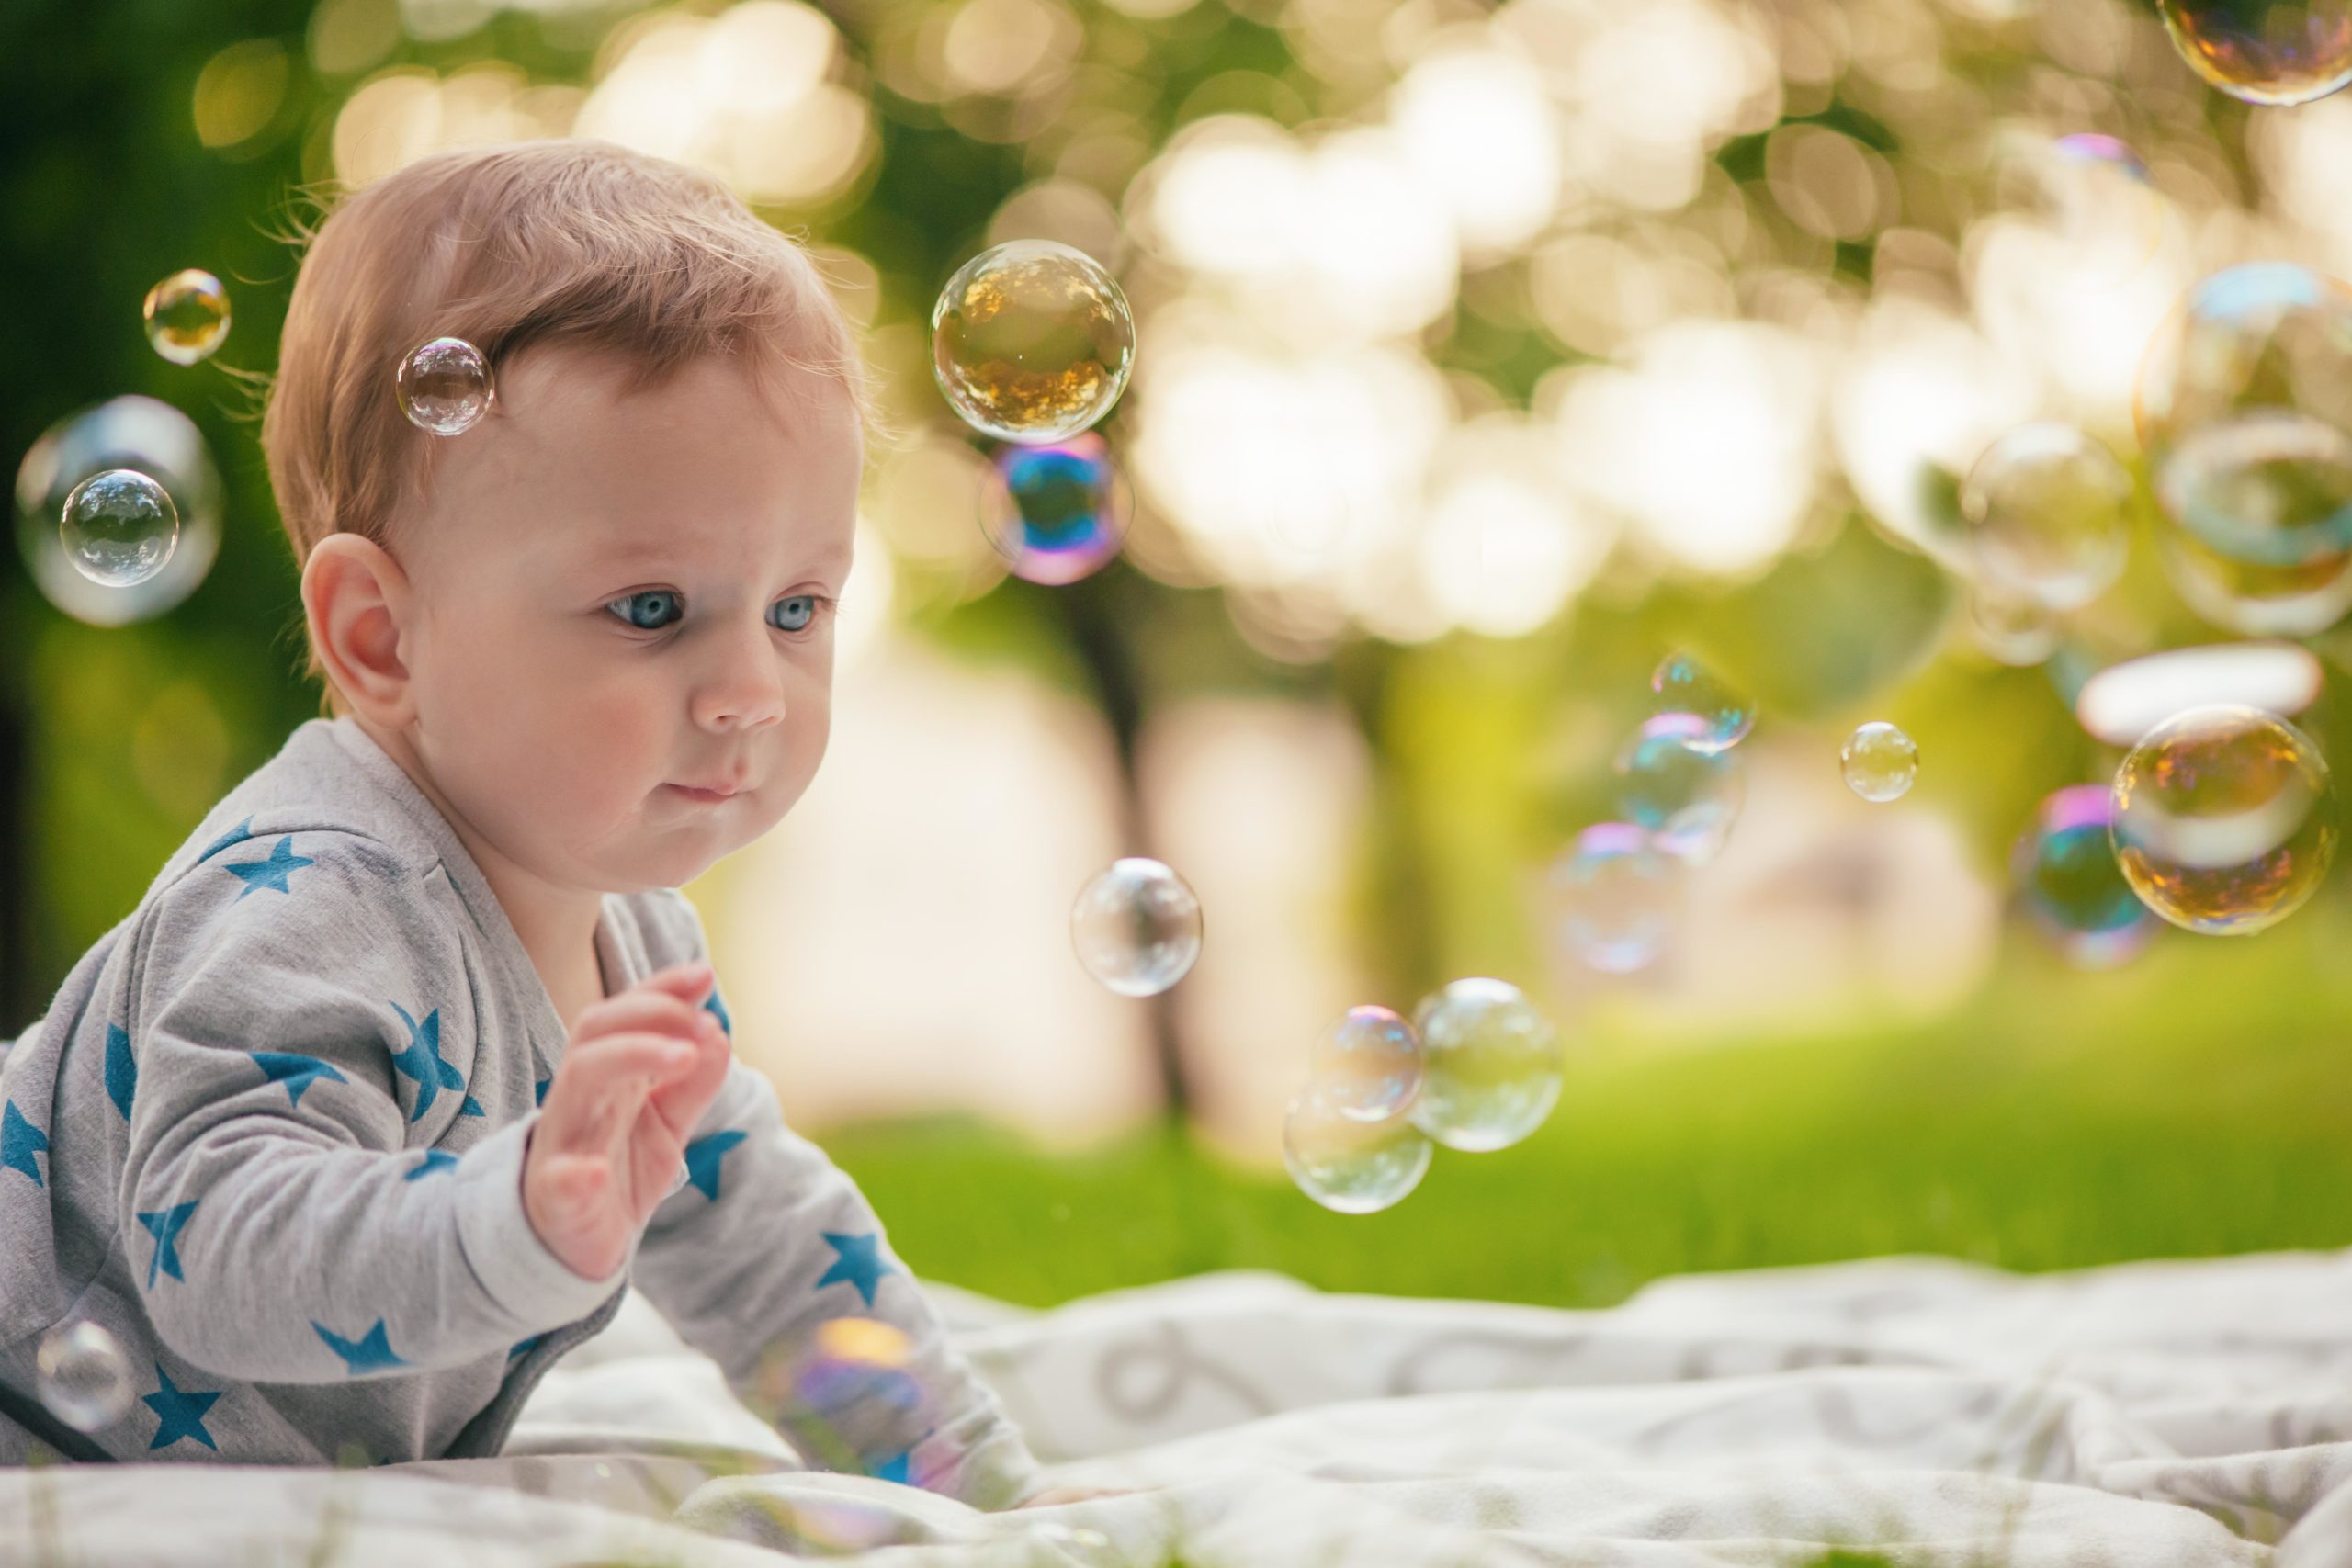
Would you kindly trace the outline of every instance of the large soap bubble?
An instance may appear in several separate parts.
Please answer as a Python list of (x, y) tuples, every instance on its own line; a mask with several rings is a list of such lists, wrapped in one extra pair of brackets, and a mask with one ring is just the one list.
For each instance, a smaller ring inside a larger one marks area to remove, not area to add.
[(113, 588), (130, 587), (151, 579), (163, 570), (178, 545), (179, 525), (177, 508), (161, 484), (142, 473), (128, 468), (108, 468), (75, 486), (62, 508), (61, 536), (68, 560), (90, 581)]
[(1341, 1112), (1366, 1121), (1384, 1121), (1406, 1111), (1419, 1092), (1424, 1077), (1424, 1056), (1419, 1034), (1410, 1023), (1390, 1009), (1368, 1005), (1352, 1008), (1318, 1037), (1310, 1055), (1310, 1087), (1325, 1095)]
[(2158, 0), (2158, 7), (2178, 53), (2208, 83), (2236, 98), (2259, 106), (2298, 106), (2332, 94), (2352, 81), (2352, 5), (2346, 0)]
[(1419, 1004), (1414, 1021), (1422, 1041), (1425, 1071), (1420, 1092), (1411, 1106), (1411, 1118), (1431, 1139), (1454, 1149), (1487, 1153), (1524, 1140), (1551, 1112), (1561, 1089), (1562, 1053), (1556, 1031), (1514, 986), (1495, 978), (1465, 978), (1452, 982)]
[(1434, 1155), (1429, 1136), (1409, 1118), (1400, 1115), (1375, 1122), (1363, 1120), (1323, 1089), (1311, 1086), (1291, 1100), (1283, 1131), (1285, 1168), (1299, 1190), (1323, 1207), (1343, 1214), (1366, 1214), (1394, 1206), (1419, 1186)]
[(1545, 923), (1555, 947), (1594, 970), (1607, 974), (1629, 974), (1646, 967), (1657, 959), (1669, 936), (1681, 890), (1681, 863), (1659, 848), (1646, 830), (1633, 823), (1611, 822), (1590, 826), (1547, 868), (1543, 887)]
[(2122, 571), (2128, 553), (2130, 508), (2135, 490), (2130, 473), (2104, 445), (2068, 425), (2039, 422), (2016, 428), (1996, 440), (1973, 466), (1962, 489), (1962, 507), (1977, 568), (1995, 581), (2059, 610), (2079, 608), (2105, 592)]
[(966, 262), (944, 287), (932, 313), (934, 378), (952, 408), (973, 427), (1001, 441), (1058, 443), (1091, 427), (1108, 413), (1128, 383), (1135, 354), (1135, 325), (1126, 299), (1108, 272), (1084, 253), (1053, 241), (1024, 240), (996, 246)]
[(1102, 985), (1120, 995), (1136, 998), (1153, 996), (1175, 985), (1191, 968), (1201, 950), (1203, 936), (1201, 908), (1195, 893), (1173, 870), (1157, 860), (1132, 856), (1115, 862), (1086, 885), (1074, 903), (1070, 918), (1073, 946), (1082, 965)]
[(1713, 860), (1725, 842), (1742, 803), (1744, 784), (1738, 753), (1711, 743), (1714, 733), (1707, 719), (1692, 714), (1660, 714), (1647, 720), (1620, 752), (1613, 764), (1620, 780), (1620, 802), (1623, 816), (1648, 832), (1657, 847), (1696, 866)]
[(2124, 875), (2142, 900), (2159, 916), (2188, 930), (2211, 934), (2250, 934), (2286, 919), (2316, 891), (2333, 861), (2336, 840), (2335, 797), (2329, 767), (2310, 737), (2275, 715), (2240, 705), (2214, 705), (2182, 712), (2148, 732), (2126, 757), (2114, 778), (2112, 841)]
[(989, 538), (1014, 575), (1049, 587), (1068, 584), (1092, 574), (1118, 554), (1133, 506), (1129, 488), (1102, 438), (1091, 431), (1048, 446), (1006, 445), (993, 457), (995, 482), (984, 488), (982, 523)]

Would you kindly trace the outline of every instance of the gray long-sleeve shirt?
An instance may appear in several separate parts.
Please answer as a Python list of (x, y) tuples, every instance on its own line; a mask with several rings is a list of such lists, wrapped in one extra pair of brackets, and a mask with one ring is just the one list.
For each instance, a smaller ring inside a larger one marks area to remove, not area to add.
[[(994, 1509), (1022, 1499), (1040, 1480), (1017, 1428), (957, 1353), (859, 1190), (818, 1148), (786, 1126), (769, 1082), (737, 1061), (688, 1145), (677, 1182), (613, 1278), (583, 1280), (542, 1244), (521, 1208), (522, 1154), (568, 1034), (522, 943), (460, 839), (399, 765), (349, 719), (311, 721), (217, 806), (125, 919), (74, 966), (51, 1009), (0, 1057), (0, 1462), (24, 1462), (36, 1440), (70, 1457), (277, 1463), (378, 1462), (496, 1453), (527, 1393), (557, 1356), (606, 1323), (633, 1281), (813, 1466), (882, 1473)], [(72, 1318), (97, 1322), (127, 1352), (133, 1396), (122, 1416), (83, 1438), (40, 1405), (35, 1352), (47, 1331)], [(608, 991), (707, 951), (694, 907), (676, 890), (605, 897), (595, 943)], [(829, 1335), (819, 1326), (836, 1318), (878, 1319), (898, 1330)], [(721, 992), (707, 1003), (732, 1033)]]

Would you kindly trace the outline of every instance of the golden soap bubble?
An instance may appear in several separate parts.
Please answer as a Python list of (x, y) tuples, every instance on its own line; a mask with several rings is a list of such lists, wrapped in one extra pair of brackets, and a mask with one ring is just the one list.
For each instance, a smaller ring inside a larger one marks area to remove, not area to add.
[(1073, 247), (1049, 241), (1022, 240), (993, 247), (967, 262), (947, 282), (932, 311), (934, 378), (952, 408), (971, 426), (999, 440), (1039, 444), (1063, 441), (1094, 425), (1111, 411), (1127, 384), (1134, 362), (1136, 333), (1130, 307), (1114, 279), (1096, 262)]
[(2203, 79), (2224, 93), (2257, 106), (2280, 107), (2307, 103), (2337, 91), (2352, 80), (2352, 0), (2159, 0), (2159, 10), (2178, 53)]
[(2113, 845), (2124, 875), (2143, 902), (2165, 919), (2190, 931), (2211, 934), (2247, 934), (2267, 929), (2291, 915), (2316, 891), (2333, 862), (2336, 840), (2336, 804), (2330, 769), (2314, 742), (2300, 729), (2274, 714), (2239, 704), (2219, 704), (2181, 712), (2149, 731), (2127, 755), (2113, 781)]
[(159, 355), (175, 364), (188, 367), (211, 355), (226, 339), (232, 321), (229, 298), (220, 280), (209, 272), (191, 268), (175, 273), (154, 285), (144, 298), (143, 313), (148, 338)]

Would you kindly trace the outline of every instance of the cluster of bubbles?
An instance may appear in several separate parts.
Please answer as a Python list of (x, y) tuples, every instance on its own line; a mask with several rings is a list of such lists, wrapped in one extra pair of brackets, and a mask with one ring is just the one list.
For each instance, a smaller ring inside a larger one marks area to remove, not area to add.
[(36, 1348), (37, 1394), (49, 1412), (68, 1426), (85, 1433), (96, 1433), (121, 1418), (131, 1404), (133, 1393), (130, 1363), (115, 1336), (95, 1321), (74, 1318), (51, 1328)]
[(1283, 1127), (1284, 1167), (1302, 1193), (1335, 1213), (1365, 1214), (1393, 1207), (1413, 1190), (1428, 1172), (1436, 1145), (1465, 1152), (1493, 1152), (1521, 1142), (1544, 1122), (1557, 1102), (1562, 1082), (1562, 1051), (1556, 1031), (1517, 987), (1497, 978), (1473, 977), (1454, 980), (1419, 1002), (1410, 1023), (1389, 1008), (1369, 1005), (1353, 1008), (1322, 1032), (1310, 1052), (1306, 1082), (1289, 1102)]
[(1146, 857), (1124, 857), (1095, 875), (1080, 889), (1070, 912), (1071, 942), (1081, 966), (1106, 988), (1127, 998), (1147, 998), (1170, 989), (1192, 969), (1204, 942), (1201, 903), (1191, 886), (1166, 863)]
[(931, 311), (933, 378), (950, 408), (973, 429), (999, 443), (991, 482), (983, 495), (982, 528), (1015, 576), (1047, 586), (1062, 586), (1091, 575), (1119, 552), (1132, 505), (1125, 476), (1094, 427), (1111, 412), (1129, 382), (1135, 360), (1136, 329), (1128, 300), (1106, 269), (1081, 251), (1054, 241), (1023, 240), (995, 246), (970, 258), (945, 283)]

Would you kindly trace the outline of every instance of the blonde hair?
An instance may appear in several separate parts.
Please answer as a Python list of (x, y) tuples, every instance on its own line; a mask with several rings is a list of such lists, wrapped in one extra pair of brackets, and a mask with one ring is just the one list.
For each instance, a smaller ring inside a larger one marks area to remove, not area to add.
[[(876, 412), (853, 331), (801, 245), (759, 219), (715, 177), (607, 142), (559, 140), (448, 152), (420, 160), (349, 195), (311, 232), (292, 294), (261, 430), (269, 475), (299, 570), (321, 538), (348, 531), (390, 547), (398, 502), (428, 480), (435, 437), (410, 424), (396, 402), (395, 367), (413, 347), (441, 335), (466, 339), (497, 369), (528, 347), (560, 344), (612, 352), (633, 365), (630, 386), (645, 386), (706, 355), (736, 355), (762, 372), (797, 367), (840, 385), (867, 424)], [(306, 636), (307, 675), (323, 680), (323, 667)], [(322, 711), (341, 711), (331, 681), (324, 681)]]

